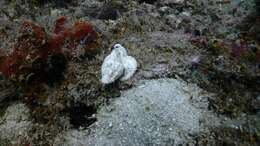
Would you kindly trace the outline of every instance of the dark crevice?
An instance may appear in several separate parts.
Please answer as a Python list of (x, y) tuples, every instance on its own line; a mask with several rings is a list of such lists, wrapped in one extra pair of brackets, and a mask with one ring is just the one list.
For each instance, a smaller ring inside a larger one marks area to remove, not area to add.
[(108, 4), (104, 4), (104, 6), (100, 9), (98, 14), (97, 17), (98, 19), (111, 20), (115, 20), (119, 18), (122, 14), (123, 13), (127, 11), (127, 9), (120, 3), (114, 3), (116, 2), (112, 3), (114, 2)]
[(144, 3), (153, 4), (158, 0), (138, 0), (139, 3)]
[(73, 128), (77, 128), (81, 127), (85, 128), (89, 126), (98, 120), (96, 119), (98, 118), (93, 117), (93, 114), (97, 113), (97, 108), (94, 106), (86, 106), (85, 104), (79, 103), (80, 104), (76, 104), (69, 108), (68, 111), (70, 119), (70, 122)]

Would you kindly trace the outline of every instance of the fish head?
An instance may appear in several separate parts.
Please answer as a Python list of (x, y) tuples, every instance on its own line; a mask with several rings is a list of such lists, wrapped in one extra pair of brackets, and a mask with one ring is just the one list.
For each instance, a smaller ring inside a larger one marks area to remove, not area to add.
[(121, 56), (122, 57), (127, 56), (127, 52), (125, 48), (120, 44), (115, 44), (113, 47), (113, 52), (114, 52), (118, 55), (116, 56)]

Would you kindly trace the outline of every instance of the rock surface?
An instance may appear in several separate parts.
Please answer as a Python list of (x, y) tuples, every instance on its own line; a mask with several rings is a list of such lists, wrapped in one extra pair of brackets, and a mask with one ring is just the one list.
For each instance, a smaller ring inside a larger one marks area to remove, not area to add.
[[(29, 119), (29, 110), (24, 104), (20, 103), (18, 104), (14, 104), (8, 107), (4, 115), (0, 120), (0, 142), (2, 138), (3, 139), (7, 139), (9, 140), (14, 144), (19, 141), (19, 138), (23, 139), (27, 137), (27, 134), (31, 128), (32, 124), (32, 123)], [(18, 145), (21, 143), (17, 143)]]
[(57, 141), (61, 141), (65, 140), (65, 143), (57, 145), (107, 145), (174, 145), (186, 142), (191, 138), (190, 136), (201, 131), (206, 130), (204, 126), (209, 124), (215, 125), (219, 122), (213, 114), (207, 110), (207, 102), (206, 97), (211, 96), (209, 93), (205, 92), (193, 84), (188, 84), (182, 80), (174, 79), (160, 79), (158, 80), (143, 80), (139, 82), (137, 86), (123, 93), (122, 96), (114, 100), (111, 105), (102, 108), (98, 114), (98, 121), (87, 130), (70, 130), (64, 133), (64, 135), (57, 137)]

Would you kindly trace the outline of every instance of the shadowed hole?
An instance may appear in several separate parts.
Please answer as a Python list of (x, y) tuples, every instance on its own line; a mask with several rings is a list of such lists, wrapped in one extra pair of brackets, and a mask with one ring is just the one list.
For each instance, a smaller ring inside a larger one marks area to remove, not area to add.
[(72, 124), (73, 128), (86, 127), (90, 126), (92, 124), (98, 120), (94, 117), (93, 116), (97, 111), (96, 107), (94, 106), (87, 106), (83, 104), (76, 104), (72, 107), (70, 108), (68, 112), (69, 112), (70, 122)]
[(153, 4), (158, 0), (139, 0), (139, 3), (144, 3)]

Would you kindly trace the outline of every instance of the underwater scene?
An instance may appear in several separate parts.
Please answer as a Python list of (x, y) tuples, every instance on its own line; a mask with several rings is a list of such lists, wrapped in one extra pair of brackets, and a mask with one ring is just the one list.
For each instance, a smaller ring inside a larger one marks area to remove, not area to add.
[(0, 146), (260, 146), (260, 0), (0, 0)]

